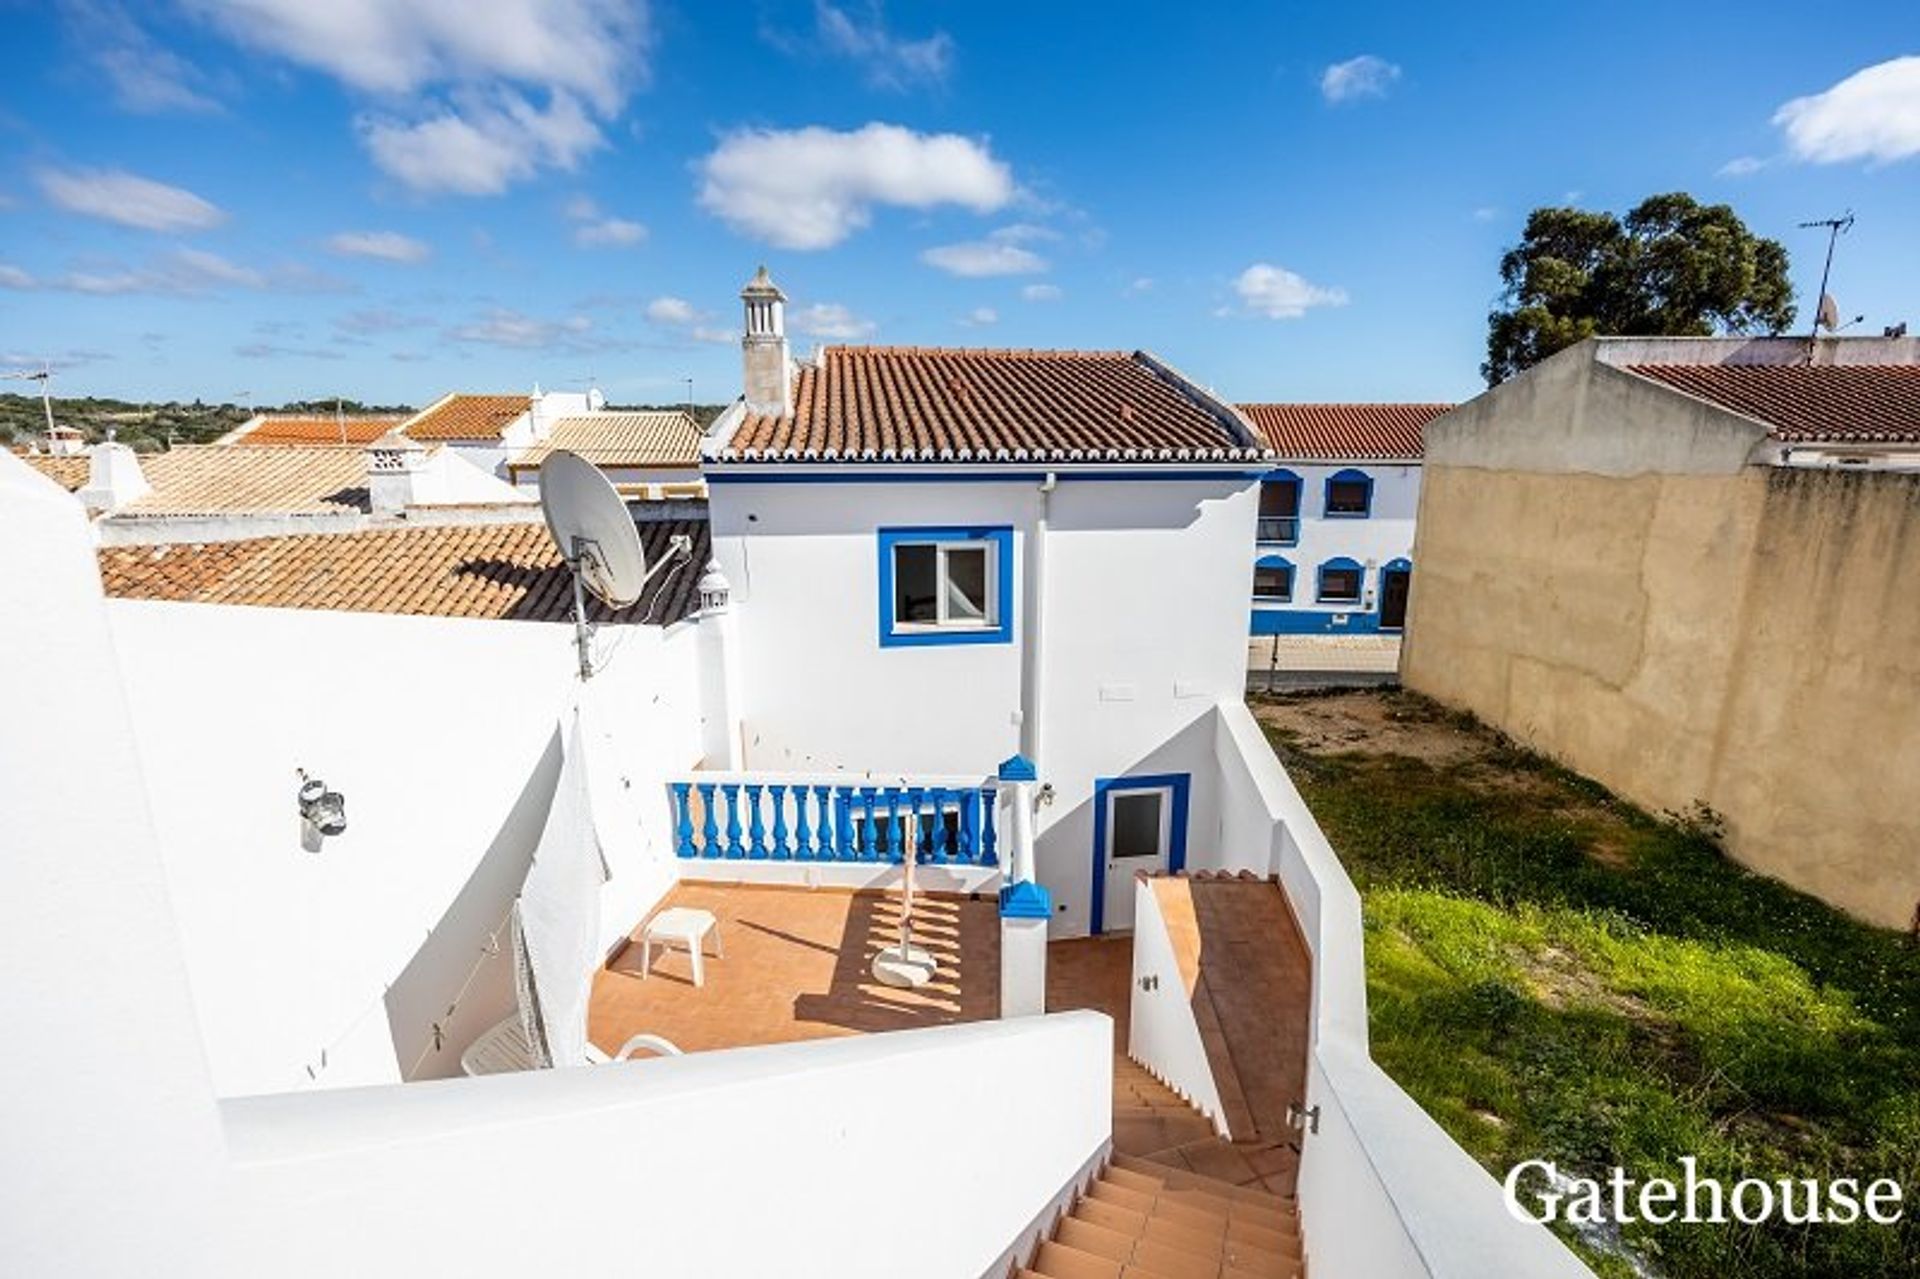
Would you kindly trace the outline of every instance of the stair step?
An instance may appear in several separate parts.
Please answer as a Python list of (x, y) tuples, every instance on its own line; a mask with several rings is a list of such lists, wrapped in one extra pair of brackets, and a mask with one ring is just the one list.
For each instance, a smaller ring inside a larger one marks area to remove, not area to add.
[(1271, 1210), (1290, 1210), (1293, 1203), (1291, 1198), (1239, 1186), (1186, 1170), (1173, 1168), (1139, 1157), (1115, 1151), (1112, 1156), (1109, 1173), (1115, 1168), (1154, 1180), (1170, 1188), (1197, 1190), (1218, 1195), (1236, 1202)]
[(1034, 1259), (1034, 1269), (1048, 1279), (1119, 1279), (1121, 1268), (1119, 1263), (1049, 1240), (1041, 1244)]

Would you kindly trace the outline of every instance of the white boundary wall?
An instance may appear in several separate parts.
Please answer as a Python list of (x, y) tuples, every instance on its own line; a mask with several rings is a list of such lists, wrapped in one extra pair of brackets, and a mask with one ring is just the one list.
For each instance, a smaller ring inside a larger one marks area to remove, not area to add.
[(1365, 975), (1360, 897), (1244, 702), (1223, 700), (1216, 709), (1216, 749), (1220, 773), (1219, 848), (1232, 852), (1212, 867), (1197, 859), (1196, 868), (1247, 870), (1279, 876), (1305, 937), (1314, 966), (1308, 1105), (1320, 1108), (1320, 1131), (1304, 1138), (1299, 1190), (1305, 1243), (1315, 1272), (1338, 1276), (1476, 1279), (1498, 1275), (1533, 1279), (1590, 1278), (1591, 1271), (1545, 1227), (1516, 1221), (1505, 1209), (1500, 1185), (1370, 1059), (1367, 1043)]
[[(1150, 881), (1143, 877), (1135, 879), (1136, 904), (1130, 995), (1130, 1037), (1126, 1049), (1129, 1055), (1208, 1118), (1223, 1136), (1230, 1136), (1212, 1070), (1158, 900)], [(1154, 989), (1142, 990), (1142, 976), (1152, 977)]]
[[(505, 933), (498, 958), (481, 960), (524, 876), (559, 773), (558, 721), (577, 682), (570, 625), (113, 600), (107, 602), (216, 1090), (223, 1096), (438, 1077), (457, 1072), (459, 1052), (513, 1007)], [(596, 638), (606, 664), (589, 686), (642, 836), (606, 845), (613, 877), (602, 891), (601, 945), (614, 946), (675, 880), (664, 779), (687, 771), (700, 757), (695, 628), (604, 627)], [(346, 796), (347, 831), (308, 851), (294, 801), (301, 767)], [(480, 967), (451, 1019), (446, 1011), (478, 962)]]

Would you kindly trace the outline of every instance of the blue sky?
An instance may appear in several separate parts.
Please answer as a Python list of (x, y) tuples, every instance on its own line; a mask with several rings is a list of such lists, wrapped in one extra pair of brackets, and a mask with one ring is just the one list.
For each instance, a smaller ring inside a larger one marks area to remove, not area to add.
[(43, 0), (0, 4), (14, 56), (0, 101), (0, 359), (13, 366), (54, 360), (57, 392), (260, 401), (335, 394), (422, 404), (445, 390), (601, 385), (618, 402), (737, 394), (737, 288), (763, 260), (788, 291), (797, 351), (824, 340), (996, 346), (1147, 347), (1236, 399), (1445, 399), (1474, 394), (1499, 256), (1533, 205), (1568, 202), (1621, 211), (1648, 193), (1677, 189), (1732, 203), (1754, 229), (1788, 243), (1802, 301), (1815, 289), (1824, 240), (1794, 223), (1853, 209), (1860, 220), (1841, 246), (1832, 290), (1863, 332), (1920, 314), (1920, 27), (1903, 5), (1866, 5), (1828, 22), (1799, 5), (1722, 4), (1573, 6), (1031, 4), (588, 0)]

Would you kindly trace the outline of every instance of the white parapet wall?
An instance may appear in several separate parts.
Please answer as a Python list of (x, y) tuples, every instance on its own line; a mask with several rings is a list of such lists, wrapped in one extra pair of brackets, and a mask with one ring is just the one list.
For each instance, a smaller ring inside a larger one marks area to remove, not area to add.
[(1158, 899), (1148, 878), (1140, 877), (1135, 880), (1136, 897), (1128, 1053), (1164, 1084), (1174, 1090), (1214, 1123), (1218, 1131), (1229, 1136), (1224, 1112), (1189, 992), (1183, 986), (1180, 967)]
[(1568, 1279), (1593, 1273), (1545, 1227), (1522, 1222), (1507, 1213), (1500, 1184), (1374, 1063), (1368, 1054), (1361, 899), (1293, 783), (1278, 761), (1249, 709), (1238, 700), (1218, 703), (1215, 724), (1219, 771), (1219, 865), (1196, 858), (1196, 869), (1247, 869), (1277, 875), (1307, 942), (1314, 969), (1308, 1104), (1319, 1111), (1319, 1132), (1304, 1135), (1299, 1190), (1304, 1242), (1316, 1274), (1384, 1279), (1484, 1279), (1489, 1276)]
[(237, 1100), (223, 1105), (239, 1194), (232, 1220), (246, 1223), (237, 1273), (319, 1277), (390, 1272), (404, 1258), (420, 1273), (455, 1275), (865, 1276), (968, 1279), (1004, 1275), (1052, 1225), (1056, 1208), (1097, 1169), (1108, 1148), (1112, 1021), (1100, 1013), (1072, 1013), (522, 1075)]

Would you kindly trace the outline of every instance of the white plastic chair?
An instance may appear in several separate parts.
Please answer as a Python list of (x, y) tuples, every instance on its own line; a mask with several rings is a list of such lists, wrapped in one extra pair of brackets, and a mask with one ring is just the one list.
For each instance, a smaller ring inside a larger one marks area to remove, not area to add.
[[(469, 1077), (531, 1070), (536, 1068), (532, 1053), (518, 1015), (514, 1013), (480, 1035), (460, 1057), (462, 1071)], [(589, 1042), (587, 1052), (589, 1063), (596, 1064), (630, 1060), (636, 1052), (647, 1051), (656, 1056), (684, 1055), (682, 1050), (664, 1037), (650, 1034), (638, 1034), (626, 1041), (615, 1055), (610, 1057)]]

